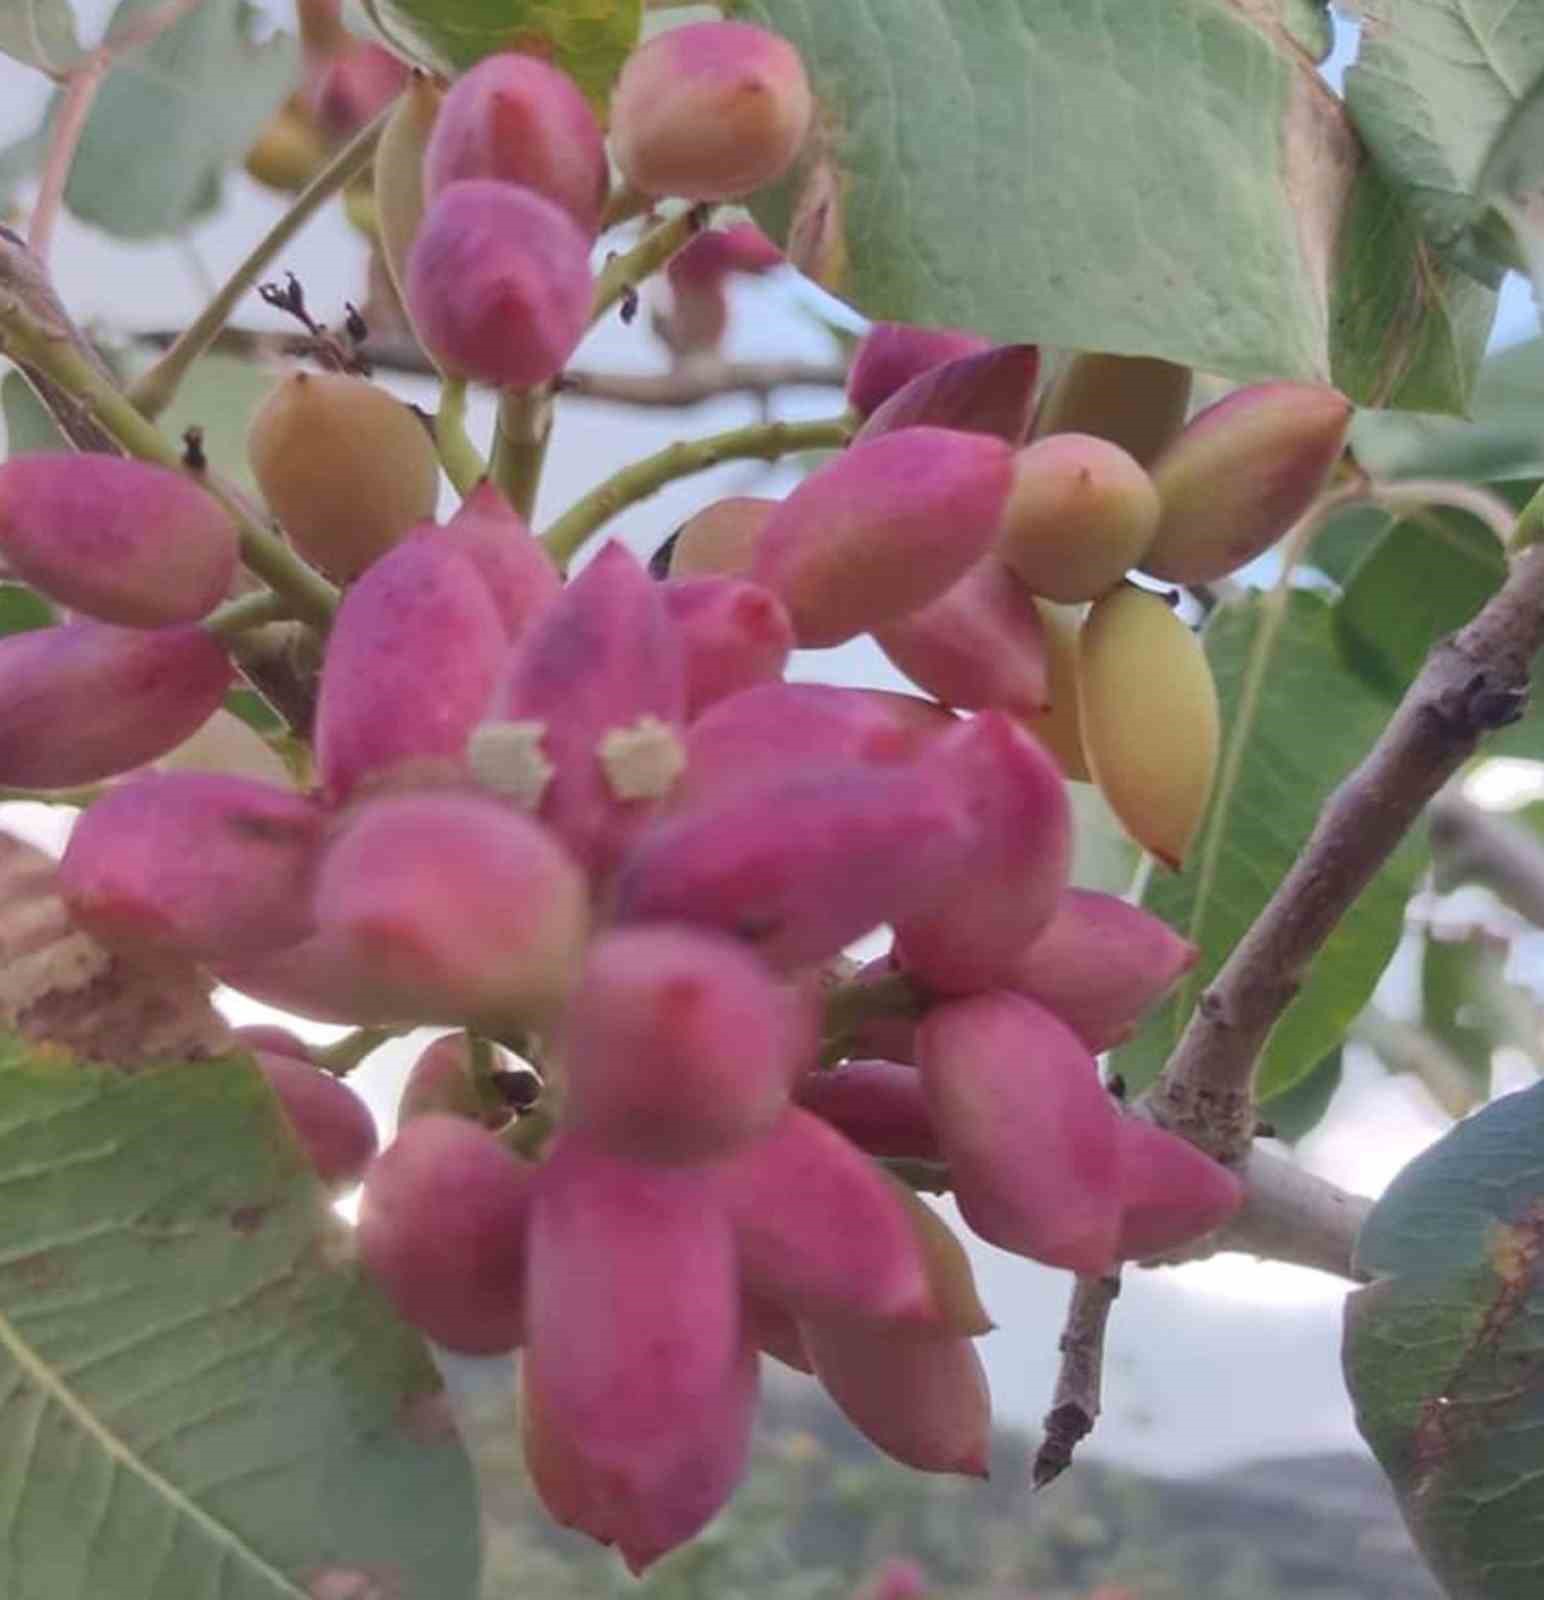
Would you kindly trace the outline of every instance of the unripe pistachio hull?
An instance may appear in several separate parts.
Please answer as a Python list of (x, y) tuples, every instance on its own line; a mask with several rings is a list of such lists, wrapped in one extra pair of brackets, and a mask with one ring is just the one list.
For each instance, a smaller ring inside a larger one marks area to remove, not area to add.
[(1033, 417), (1035, 384), (1039, 366), (1039, 351), (1032, 345), (1006, 345), (951, 359), (914, 376), (870, 413), (855, 438), (860, 441), (916, 425), (936, 426), (994, 436), (1015, 447), (1023, 442)]
[(934, 428), (910, 428), (856, 445), (801, 484), (770, 516), (759, 537), (750, 577), (779, 595), (789, 612), (802, 647), (832, 646), (928, 604), (952, 586), (989, 549), (998, 532), (1011, 481), (1013, 452), (998, 439)]
[(588, 324), (592, 292), (588, 235), (562, 208), (533, 191), (490, 179), (469, 179), (447, 185), (428, 205), (408, 260), (406, 304), (427, 351), (448, 371), (501, 388), (521, 388), (545, 382), (560, 371), (580, 342)]
[(15, 456), (0, 466), (0, 555), (12, 573), (62, 604), (104, 622), (147, 628), (194, 621), (206, 615), (225, 597), (234, 576), (237, 557), (237, 530), (225, 509), (187, 476), (152, 464), (112, 456), (49, 454)]
[(686, 675), (686, 720), (693, 720), (710, 705), (757, 684), (780, 679), (794, 645), (792, 625), (779, 599), (758, 585), (731, 577), (708, 577), (692, 580), (668, 580), (660, 587), (668, 613), (681, 637)]
[(367, 802), (355, 811), (322, 860), (315, 902), (318, 931), (337, 936), (363, 976), (363, 1004), (395, 1002), (423, 1021), (471, 1024), (492, 1033), (551, 1024), (577, 975), (579, 956), (587, 930), (588, 894), (583, 876), (552, 835), (531, 819), (481, 795), (435, 790), (396, 794)]
[(733, 22), (703, 22), (673, 28), (641, 46), (629, 58), (615, 86), (611, 108), (612, 149), (618, 165), (631, 185), (646, 194), (715, 202), (743, 197), (783, 175), (799, 152), (812, 119), (814, 102), (799, 54), (787, 41), (752, 25)]
[(1045, 633), (1033, 597), (1013, 572), (993, 554), (986, 555), (940, 597), (924, 607), (874, 629), (874, 638), (888, 658), (920, 688), (946, 704), (965, 709), (999, 708), (1022, 718), (1037, 716), (1047, 708), (1048, 694)]
[(806, 1074), (797, 1084), (796, 1103), (834, 1127), (860, 1149), (871, 1156), (941, 1162), (941, 1149), (919, 1074), (913, 1066), (885, 1060), (856, 1060)]
[(365, 1179), (356, 1235), (363, 1264), (401, 1316), (447, 1348), (473, 1355), (495, 1354), (518, 1347), (524, 1339), (528, 1215), (535, 1169), (519, 1162), (492, 1134), (459, 1117), (429, 1115), (412, 1121), (371, 1165)]
[(558, 596), (563, 587), (562, 578), (545, 548), (489, 479), (476, 485), (437, 536), (471, 561), (486, 583), (512, 642), (522, 636), (538, 612)]
[(337, 1188), (358, 1181), (377, 1150), (377, 1136), (373, 1118), (361, 1098), (338, 1078), (310, 1064), (282, 1054), (257, 1051), (256, 1064), (275, 1093), (297, 1139), (323, 1183)]
[(1154, 463), (1152, 471), (1162, 508), (1157, 532), (1141, 564), (1144, 571), (1171, 582), (1190, 584), (1216, 581), (1256, 558), (1284, 535), (1313, 502), (1339, 458), (1351, 418), (1351, 403), (1336, 390), (1314, 385), (1275, 383), (1241, 388), (1195, 417)]
[(846, 391), (849, 404), (858, 415), (866, 418), (918, 376), (959, 359), (978, 355), (991, 349), (990, 339), (964, 330), (882, 322), (871, 328), (858, 343), (847, 378)]
[(298, 943), (313, 930), (310, 895), (324, 821), (319, 808), (296, 792), (261, 782), (207, 774), (186, 773), (137, 778), (120, 785), (94, 804), (76, 825), (58, 872), (59, 889), (75, 920), (107, 946), (130, 953), (163, 952), (202, 962), (237, 959)]
[(453, 182), (480, 177), (525, 186), (563, 208), (590, 237), (597, 232), (610, 178), (603, 137), (589, 105), (571, 78), (535, 56), (508, 52), (487, 56), (456, 80), (446, 96), (423, 161), (423, 184), (431, 198)]
[(1126, 584), (1093, 604), (1080, 635), (1078, 655), (1078, 697), (1084, 747), (1092, 774), (1117, 818), (1137, 842), (1174, 871), (1181, 867), (1205, 813), (1216, 768), (1220, 742), (1220, 717), (1214, 681), (1202, 645), (1163, 597)]
[(775, 979), (753, 955), (720, 934), (663, 925), (613, 930), (592, 946), (566, 1022), (563, 1049), (566, 1121), (599, 1148), (634, 1159), (672, 1163), (714, 1160), (770, 1129), (787, 1105), (794, 1074), (815, 1055), (815, 1018), (803, 995)]
[(1133, 1115), (1120, 1120), (1122, 1216), (1118, 1252), (1122, 1259), (1144, 1259), (1170, 1252), (1224, 1225), (1243, 1205), (1244, 1187), (1238, 1176), (1183, 1139)]
[(418, 73), (397, 102), (383, 130), (372, 165), (375, 218), (382, 256), (399, 302), (406, 308), (406, 270), (409, 253), (419, 230), (425, 206), (424, 158), (443, 98), (443, 90), (426, 75)]
[(406, 405), (363, 379), (339, 373), (299, 372), (279, 382), (254, 417), (248, 435), (249, 462), (263, 494), (299, 552), (339, 582), (354, 579), (417, 524), (433, 515), (438, 493), (438, 461), (426, 427)]
[(1091, 775), (1084, 752), (1077, 683), (1078, 638), (1082, 619), (1081, 610), (1035, 599), (1045, 643), (1047, 705), (1040, 713), (1022, 717), (1025, 725), (1055, 757), (1069, 781), (1089, 782)]
[(919, 1032), (919, 1065), (963, 1216), (981, 1237), (1015, 1253), (1086, 1275), (1103, 1275), (1114, 1263), (1122, 1203), (1117, 1131), (1120, 1118), (1099, 1079), (1096, 1063), (1078, 1038), (1048, 1010), (1015, 994), (991, 993), (937, 1005), (922, 1020)]
[(738, 576), (749, 571), (759, 533), (778, 502), (754, 497), (734, 497), (715, 502), (688, 520), (677, 533), (671, 552), (669, 570), (671, 579), (717, 575)]
[(153, 761), (188, 738), (218, 709), (234, 675), (228, 656), (212, 636), (194, 625), (145, 631), (91, 622), (76, 622), (0, 638), (0, 783), (25, 788), (59, 788), (99, 781)]
[(361, 783), (412, 765), (450, 777), (464, 773), (467, 739), (491, 702), (506, 655), (508, 635), (489, 587), (475, 566), (439, 530), (416, 534), (374, 565), (344, 596), (331, 633), (319, 691), (315, 743), (318, 772), (327, 796), (335, 802), (346, 798)]

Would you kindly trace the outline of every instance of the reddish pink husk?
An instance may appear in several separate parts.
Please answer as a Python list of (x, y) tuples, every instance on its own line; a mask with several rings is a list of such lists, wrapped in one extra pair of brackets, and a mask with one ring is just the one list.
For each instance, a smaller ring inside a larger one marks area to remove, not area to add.
[(535, 1168), (521, 1164), (492, 1134), (461, 1117), (429, 1115), (413, 1120), (371, 1165), (366, 1175), (356, 1235), (362, 1262), (401, 1316), (447, 1348), (468, 1354), (492, 1354), (516, 1348), (525, 1338), (527, 1238)]
[(1114, 896), (1070, 887), (1060, 898), (1051, 920), (1020, 956), (1007, 986), (1047, 1006), (1078, 1034), (1091, 1051), (1108, 1050), (1129, 1036), (1138, 1020), (1167, 994), (1177, 980), (1194, 965), (1199, 950), (1157, 917)]
[(147, 629), (194, 621), (208, 614), (226, 595), (235, 572), (238, 539), (231, 517), (218, 502), (184, 474), (135, 460), (103, 455), (42, 454), (15, 456), (0, 467), (0, 553), (14, 574), (67, 607), (106, 622)]
[(1118, 1135), (1122, 1209), (1117, 1254), (1122, 1259), (1143, 1259), (1173, 1251), (1222, 1226), (1241, 1208), (1246, 1194), (1241, 1179), (1188, 1142), (1137, 1116), (1120, 1117)]
[(1062, 770), (1041, 743), (1001, 712), (988, 710), (953, 729), (932, 745), (926, 765), (929, 775), (959, 801), (969, 817), (973, 840), (967, 855), (942, 896), (919, 912), (895, 918), (896, 944), (903, 969), (935, 991), (964, 995), (1001, 984), (1014, 974), (1023, 948), (1049, 921), (1066, 886), (1072, 846), (1071, 817)]
[(668, 308), (654, 315), (653, 329), (678, 361), (718, 349), (728, 328), (730, 312), (728, 294), (723, 280), (698, 281), (687, 279), (674, 282)]
[(318, 933), (336, 936), (362, 981), (339, 998), (342, 1006), (404, 1006), (420, 1021), (481, 1026), (486, 1032), (551, 1024), (576, 977), (588, 919), (588, 887), (580, 870), (551, 834), (532, 819), (488, 797), (445, 790), (422, 790), (373, 799), (354, 811), (323, 857), (315, 899)]
[(492, 1127), (507, 1119), (507, 1109), (485, 1105), (474, 1077), (469, 1037), (463, 1030), (439, 1037), (421, 1051), (407, 1077), (397, 1104), (398, 1127), (425, 1115), (442, 1114), (459, 1116)]
[(710, 705), (760, 683), (779, 680), (794, 646), (793, 628), (779, 599), (758, 585), (731, 577), (708, 577), (668, 581), (659, 586), (668, 612), (682, 639), (686, 678), (686, 719), (693, 720)]
[(771, 1129), (788, 1103), (792, 1079), (817, 1051), (817, 1017), (806, 995), (774, 978), (744, 947), (716, 933), (686, 927), (659, 925), (613, 930), (592, 945), (566, 1020), (563, 1048), (566, 1121), (598, 1148), (632, 1159), (670, 1163), (713, 1160)]
[(992, 993), (936, 1005), (919, 1027), (919, 1065), (962, 1215), (980, 1237), (1016, 1254), (1087, 1275), (1105, 1274), (1115, 1261), (1122, 1202), (1118, 1130), (1121, 1119), (1098, 1077), (1096, 1064), (1078, 1039), (1050, 1012), (1019, 995)]
[(870, 414), (855, 437), (861, 441), (910, 426), (929, 425), (991, 435), (1017, 447), (1026, 438), (1033, 420), (1035, 386), (1039, 368), (1039, 349), (1030, 345), (1006, 345), (945, 362), (911, 378)]
[(134, 769), (167, 753), (196, 732), (218, 708), (235, 674), (223, 647), (201, 627), (187, 626), (146, 631), (92, 622), (75, 622), (0, 638), (0, 783), (27, 788), (61, 788), (94, 782)]
[(315, 740), (317, 766), (328, 800), (340, 803), (361, 783), (413, 762), (439, 777), (464, 775), (467, 739), (491, 701), (507, 651), (507, 632), (488, 586), (473, 563), (436, 532), (414, 534), (378, 560), (347, 590), (331, 631), (320, 687)]
[(893, 323), (876, 323), (857, 346), (847, 380), (848, 403), (861, 416), (867, 417), (896, 392), (920, 374), (948, 362), (989, 351), (993, 346), (989, 338), (962, 330)]
[(535, 621), (516, 649), (495, 702), (494, 720), (542, 724), (541, 751), (554, 769), (541, 795), (538, 812), (593, 874), (604, 877), (659, 803), (659, 794), (621, 792), (604, 758), (617, 736), (653, 729), (652, 738), (678, 738), (685, 718), (685, 659), (683, 645), (657, 586), (623, 544), (610, 543)]
[(437, 536), (471, 560), (488, 587), (511, 640), (521, 637), (535, 616), (563, 590), (562, 578), (545, 548), (492, 482), (486, 478), (475, 486)]
[(666, 268), (666, 274), (671, 286), (720, 284), (732, 272), (757, 276), (785, 263), (784, 256), (754, 223), (741, 223), (726, 229), (708, 229), (697, 235), (671, 259)]
[(500, 388), (522, 388), (545, 382), (559, 372), (580, 343), (588, 324), (593, 285), (589, 264), (590, 236), (560, 207), (531, 190), (488, 178), (449, 183), (430, 203), (409, 253), (405, 293), (413, 322), (427, 349), (446, 369)]
[(921, 751), (933, 729), (913, 724), (897, 712), (892, 702), (860, 691), (830, 685), (775, 683), (748, 688), (712, 706), (690, 725), (685, 737), (686, 769), (669, 800), (673, 809), (747, 785), (778, 779), (803, 764), (860, 762), (882, 767), (905, 764)]
[(889, 659), (919, 687), (946, 704), (966, 709), (999, 708), (1020, 717), (1038, 717), (1050, 706), (1045, 631), (1033, 597), (1002, 562), (990, 554), (972, 566), (958, 582), (930, 604), (874, 629), (874, 638)]
[(254, 999), (314, 1021), (366, 1025), (415, 1023), (414, 996), (383, 988), (339, 929), (318, 930), (301, 943), (251, 958), (211, 964), (220, 981)]
[(990, 1396), (984, 1371), (970, 1338), (947, 1335), (930, 1336), (854, 1324), (803, 1320), (800, 1331), (816, 1375), (843, 1413), (887, 1455), (919, 1470), (987, 1477), (990, 1452)]
[(720, 1191), (732, 1220), (746, 1289), (797, 1315), (929, 1326), (946, 1313), (930, 1283), (923, 1243), (899, 1187), (840, 1134), (808, 1112), (790, 1107), (775, 1129), (718, 1167)]
[(467, 179), (493, 179), (530, 188), (564, 209), (589, 236), (596, 235), (609, 184), (609, 172), (603, 135), (585, 98), (569, 76), (531, 55), (508, 52), (487, 56), (453, 82), (440, 107), (424, 157), (424, 192), (429, 200), (452, 182)]
[(742, 1323), (733, 1243), (708, 1181), (698, 1170), (636, 1166), (602, 1156), (570, 1136), (540, 1169), (530, 1235), (528, 1348), (522, 1364), (525, 1457), (539, 1493), (554, 1519), (619, 1549), (635, 1573), (692, 1536), (724, 1505), (744, 1472), (756, 1392), (756, 1359)]
[(932, 602), (946, 592), (992, 546), (1011, 484), (1013, 451), (1006, 443), (985, 435), (927, 427), (906, 429), (853, 446), (807, 479), (773, 510), (758, 537), (748, 577), (777, 593), (788, 609), (801, 647), (834, 646)]
[(411, 69), (396, 55), (375, 42), (353, 41), (325, 65), (320, 72), (311, 76), (304, 97), (311, 112), (325, 133), (337, 143), (347, 139), (390, 104), (407, 84)]
[(358, 1181), (377, 1150), (377, 1134), (373, 1119), (363, 1100), (340, 1079), (293, 1056), (261, 1050), (255, 1053), (258, 1067), (274, 1091), (297, 1138), (321, 1181), (330, 1186), (343, 1186)]
[(798, 1081), (796, 1103), (829, 1124), (869, 1156), (941, 1161), (941, 1149), (920, 1076), (913, 1066), (886, 1060), (852, 1060), (833, 1068), (807, 1073)]
[(826, 960), (870, 929), (934, 903), (961, 866), (972, 839), (957, 799), (918, 769), (867, 767), (851, 763), (742, 786), (661, 819), (645, 832), (617, 875), (616, 914), (618, 921), (679, 921), (717, 927), (744, 940), (777, 969), (792, 969)]
[(170, 953), (204, 963), (249, 956), (295, 944), (312, 932), (311, 890), (322, 840), (323, 814), (314, 803), (297, 794), (259, 781), (194, 772), (129, 779), (96, 802), (78, 821), (60, 865), (57, 884), (74, 920), (106, 945), (130, 953)]

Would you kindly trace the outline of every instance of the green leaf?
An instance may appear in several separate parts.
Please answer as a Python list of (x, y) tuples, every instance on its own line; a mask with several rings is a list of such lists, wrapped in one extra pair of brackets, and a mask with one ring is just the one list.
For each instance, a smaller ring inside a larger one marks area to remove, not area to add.
[(251, 417), (274, 384), (273, 374), (254, 363), (226, 356), (209, 355), (196, 362), (186, 375), (173, 402), (160, 421), (164, 431), (179, 438), (187, 427), (196, 425), (202, 429), (204, 454), (216, 471), (255, 492), (257, 488), (249, 463), (246, 440)]
[(1478, 183), (1479, 195), (1493, 206), (1511, 230), (1520, 263), (1532, 276), (1536, 303), (1544, 307), (1544, 70), (1502, 128), (1488, 157)]
[[(217, 202), (222, 175), (246, 150), (262, 124), (292, 88), (299, 67), (294, 42), (280, 34), (258, 43), (256, 9), (244, 0), (200, 0), (180, 21), (115, 67), (102, 86), (86, 124), (64, 196), (73, 214), (123, 239), (145, 239), (177, 233)], [(121, 0), (109, 27), (122, 27), (155, 7), (160, 0)]]
[(0, 382), (0, 410), (5, 426), (6, 457), (32, 452), (68, 452), (71, 447), (20, 371), (11, 369)]
[(18, 189), (31, 178), (41, 167), (47, 148), (47, 135), (45, 126), (41, 124), (37, 128), (0, 148), (0, 210), (10, 206)]
[(1310, 7), (1225, 0), (1129, 0), (1118, 7), (1023, 0), (858, 0), (842, 5), (796, 0), (734, 0), (730, 10), (782, 32), (803, 52), (821, 108), (820, 131), (801, 177), (754, 201), (762, 225), (781, 237), (800, 196), (828, 202), (830, 258), (795, 239), (795, 254), (870, 317), (972, 327), (996, 339), (1159, 356), (1239, 380), (1274, 376), (1337, 381), (1358, 401), (1460, 409), (1494, 309), (1488, 290), (1470, 296), (1432, 265), (1398, 203), (1357, 181), (1365, 162), (1340, 106), (1289, 29), (1310, 16)]
[(56, 619), (54, 612), (48, 601), (34, 591), (20, 584), (0, 581), (0, 637), (52, 625)]
[(1293, 1144), (1313, 1131), (1323, 1119), (1340, 1085), (1343, 1071), (1342, 1050), (1338, 1045), (1304, 1076), (1289, 1088), (1260, 1103), (1260, 1115), (1271, 1125), (1273, 1136)]
[(1535, 1268), (1544, 1242), (1544, 1084), (1497, 1101), (1461, 1123), (1403, 1170), (1367, 1219), (1357, 1244), (1357, 1267), (1380, 1280), (1347, 1298), (1343, 1364), (1360, 1429), (1390, 1479), (1416, 1542), (1454, 1600), (1536, 1600), (1544, 1582), (1544, 1389), (1535, 1381), (1544, 1347), (1544, 1287)]
[(200, 1062), (129, 1073), (85, 1066), (59, 1048), (28, 1049), (0, 1035), (0, 1430), (0, 1494), (8, 1535), (0, 1551), (0, 1593), (37, 1600), (313, 1600), (321, 1594), (388, 1593), (406, 1600), (470, 1600), (477, 1586), (478, 1523), (469, 1463), (443, 1418), (441, 1386), (419, 1340), (397, 1321), (351, 1260), (347, 1234), (306, 1165), (264, 1080), (249, 1061)]
[(1388, 513), (1374, 506), (1360, 504), (1347, 507), (1333, 515), (1313, 541), (1309, 558), (1311, 565), (1343, 587), (1354, 569), (1394, 520)]
[(1418, 517), (1396, 521), (1357, 564), (1334, 611), (1337, 634), (1349, 660), (1372, 683), (1396, 701), (1419, 671), (1432, 645), (1467, 622), (1499, 588), (1506, 575), (1506, 558), (1492, 529), (1464, 512), (1435, 507)]
[(549, 59), (571, 75), (598, 109), (604, 108), (613, 82), (639, 37), (644, 0), (365, 0), (365, 8), (388, 44), (436, 71), (454, 76), (490, 54), (507, 50), (525, 51)]
[(1358, 174), (1340, 236), (1330, 295), (1332, 373), (1338, 388), (1363, 404), (1433, 412), (1462, 412), (1482, 359), (1498, 301), (1494, 290), (1444, 261), (1420, 233), (1414, 213), (1381, 173), (1368, 165)]
[[(1371, 747), (1388, 720), (1388, 702), (1348, 668), (1334, 641), (1331, 604), (1318, 595), (1297, 590), (1288, 597), (1262, 596), (1217, 610), (1204, 637), (1223, 709), (1224, 750), (1209, 816), (1183, 873), (1152, 875), (1142, 903), (1201, 947), (1197, 965), (1133, 1041), (1116, 1052), (1115, 1065), (1135, 1090), (1151, 1083), (1182, 1032), (1197, 998), (1258, 914), (1303, 848), (1326, 798)], [(1333, 1050), (1368, 999), (1401, 936), (1405, 908), (1425, 856), (1424, 838), (1409, 837), (1334, 930), (1267, 1044), (1257, 1084), (1263, 1102), (1301, 1081)]]
[(1509, 262), (1503, 241), (1485, 227), (1485, 208), (1479, 199), (1482, 171), (1496, 138), (1531, 84), (1544, 73), (1544, 9), (1512, 0), (1423, 0), (1419, 3), (1381, 4), (1365, 18), (1358, 57), (1345, 77), (1346, 105), (1380, 168), (1410, 206), (1426, 238), (1443, 255), (1463, 270), (1496, 285)]
[(53, 74), (67, 70), (82, 54), (76, 36), (73, 13), (68, 0), (7, 0), (6, 8), (0, 11), (0, 54)]

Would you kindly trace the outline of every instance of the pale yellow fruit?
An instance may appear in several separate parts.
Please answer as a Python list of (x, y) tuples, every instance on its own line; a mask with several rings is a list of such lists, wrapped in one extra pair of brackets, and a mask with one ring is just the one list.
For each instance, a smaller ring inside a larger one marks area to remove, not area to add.
[(265, 186), (287, 193), (296, 193), (311, 180), (327, 160), (327, 147), (312, 118), (296, 101), (289, 101), (275, 112), (259, 131), (244, 160), (245, 171)]
[(723, 575), (736, 577), (749, 571), (758, 534), (778, 502), (757, 497), (732, 497), (710, 504), (687, 521), (679, 530), (671, 553), (669, 569), (671, 578)]
[(1082, 608), (1063, 606), (1037, 598), (1035, 604), (1042, 620), (1046, 649), (1047, 684), (1050, 706), (1044, 713), (1022, 719), (1023, 725), (1043, 743), (1059, 763), (1069, 781), (1090, 782), (1092, 776), (1084, 753), (1077, 685), (1078, 636), (1082, 620)]
[(1152, 541), (1159, 519), (1159, 497), (1145, 470), (1120, 447), (1088, 434), (1068, 433), (1048, 437), (1017, 451), (1014, 461), (1013, 484), (1002, 517), (995, 552), (1035, 595), (1068, 604), (1094, 599), (1114, 586), (1142, 559)]
[(1220, 719), (1215, 684), (1200, 641), (1161, 596), (1127, 584), (1101, 598), (1091, 608), (1080, 633), (1078, 655), (1078, 697), (1085, 751), (1092, 774), (1115, 815), (1136, 841), (1173, 870), (1182, 865), (1203, 818), (1211, 792), (1220, 746)]
[(438, 497), (438, 460), (426, 426), (408, 406), (365, 380), (347, 374), (298, 372), (280, 381), (254, 416), (248, 435), (249, 461), (264, 496), (299, 552), (339, 582), (353, 579), (419, 522), (432, 517)]

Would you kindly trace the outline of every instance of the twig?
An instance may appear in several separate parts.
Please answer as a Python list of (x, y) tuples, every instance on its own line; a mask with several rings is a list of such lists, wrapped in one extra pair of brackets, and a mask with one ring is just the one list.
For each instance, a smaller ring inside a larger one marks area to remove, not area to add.
[(1440, 506), (1465, 512), (1488, 526), (1505, 548), (1512, 537), (1516, 516), (1510, 504), (1499, 495), (1482, 486), (1437, 479), (1407, 479), (1370, 482), (1364, 494), (1368, 502), (1401, 516), (1416, 516), (1431, 507)]
[(1110, 1313), (1121, 1287), (1118, 1273), (1101, 1278), (1077, 1277), (1059, 1344), (1061, 1361), (1051, 1407), (1044, 1421), (1044, 1437), (1032, 1464), (1032, 1482), (1036, 1491), (1047, 1487), (1070, 1466), (1077, 1446), (1091, 1431), (1100, 1413), (1104, 1340)]
[(1477, 881), (1492, 891), (1500, 900), (1535, 926), (1544, 927), (1544, 846), (1527, 828), (1481, 809), (1455, 792), (1448, 792), (1433, 802), (1430, 814), (1430, 836), (1441, 882)]
[(1349, 1035), (1375, 1052), (1392, 1073), (1408, 1073), (1419, 1081), (1448, 1116), (1458, 1119), (1473, 1111), (1484, 1098), (1473, 1075), (1442, 1041), (1422, 1027), (1388, 1014), (1376, 1005), (1368, 1005), (1352, 1024)]
[(178, 335), (164, 355), (136, 381), (130, 392), (133, 403), (148, 418), (155, 418), (170, 404), (190, 366), (214, 344), (241, 299), (249, 293), (273, 260), (324, 204), (369, 164), (392, 107), (388, 106), (329, 160), (296, 197), (287, 210), (260, 239), (194, 321)]
[[(1265, 1039), (1300, 987), (1304, 974), (1334, 928), (1439, 790), (1476, 748), (1483, 734), (1517, 719), (1527, 697), (1530, 661), (1544, 642), (1544, 549), (1530, 548), (1516, 558), (1504, 586), (1462, 631), (1436, 645), (1370, 754), (1330, 797), (1310, 838), (1270, 900), (1198, 1001), (1184, 1034), (1146, 1100), (1156, 1120), (1220, 1159), (1237, 1164), (1254, 1135), (1252, 1076)], [(1518, 519), (1521, 526), (1544, 516), (1543, 492)]]
[(650, 496), (673, 481), (732, 459), (771, 460), (804, 450), (842, 447), (849, 441), (853, 422), (845, 416), (808, 421), (759, 423), (694, 440), (678, 442), (623, 469), (574, 504), (544, 535), (549, 550), (560, 564), (566, 564), (591, 535), (627, 507)]
[(1238, 1169), (1245, 1185), (1245, 1205), (1225, 1227), (1207, 1238), (1202, 1249), (1186, 1253), (1186, 1259), (1201, 1259), (1221, 1251), (1240, 1251), (1260, 1258), (1312, 1268), (1356, 1283), (1366, 1280), (1353, 1266), (1354, 1243), (1373, 1202), (1342, 1189), (1269, 1150), (1253, 1146)]
[(490, 470), (494, 482), (517, 513), (529, 523), (533, 513), (552, 429), (553, 415), (552, 390), (544, 385), (530, 389), (501, 392), (498, 405)]
[(487, 472), (487, 467), (468, 434), (465, 425), (467, 386), (465, 378), (447, 377), (441, 384), (439, 405), (434, 417), (432, 431), (441, 464), (456, 491), (464, 497)]
[(611, 257), (597, 278), (591, 312), (591, 323), (598, 321), (618, 302), (661, 268), (687, 243), (707, 226), (712, 213), (711, 205), (697, 204), (658, 224), (647, 232), (630, 250)]

